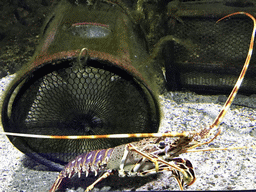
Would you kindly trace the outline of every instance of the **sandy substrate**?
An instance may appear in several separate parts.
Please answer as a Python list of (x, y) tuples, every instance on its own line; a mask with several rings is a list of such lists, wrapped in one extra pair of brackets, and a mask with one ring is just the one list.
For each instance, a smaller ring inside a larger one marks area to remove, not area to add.
[[(222, 150), (207, 152), (200, 152), (183, 154), (182, 157), (189, 159), (193, 164), (197, 179), (195, 183), (185, 190), (233, 190), (256, 189), (256, 149), (249, 146), (256, 145), (256, 95), (251, 96), (238, 96), (224, 120), (222, 124), (223, 133), (218, 137), (207, 147), (216, 148), (242, 146), (248, 146), (249, 148), (241, 150)], [(160, 129), (162, 133), (166, 130), (175, 131), (198, 131), (203, 127), (213, 121), (225, 100), (225, 96), (220, 95), (212, 96), (203, 96), (188, 92), (184, 93), (178, 92), (173, 92), (160, 96), (164, 117)], [(0, 135), (0, 191), (22, 191), (26, 192), (39, 191), (48, 191), (58, 174), (58, 172), (52, 172), (46, 167), (25, 156), (14, 147), (9, 141), (6, 136)], [(103, 182), (96, 186), (95, 190), (138, 190), (142, 191), (153, 190), (179, 190), (177, 183), (170, 172), (147, 177), (127, 178), (110, 177)], [(71, 189), (66, 189), (66, 191), (83, 191), (90, 182), (95, 181), (94, 177), (87, 178), (83, 176), (79, 180), (76, 176), (67, 186)], [(4, 91), (5, 87), (14, 76), (10, 76), (0, 80), (0, 95)], [(0, 127), (1, 132), (3, 127)]]

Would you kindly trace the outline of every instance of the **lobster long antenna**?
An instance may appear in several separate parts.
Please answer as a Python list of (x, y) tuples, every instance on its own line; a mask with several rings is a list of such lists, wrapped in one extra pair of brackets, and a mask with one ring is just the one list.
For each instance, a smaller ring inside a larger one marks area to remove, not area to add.
[[(216, 22), (217, 23), (222, 20), (231, 16), (241, 14), (247, 15), (249, 17), (253, 20), (254, 25), (251, 37), (248, 53), (242, 70), (237, 80), (235, 85), (232, 90), (229, 96), (218, 115), (208, 129), (201, 133), (201, 136), (205, 136), (212, 130), (213, 130), (219, 126), (219, 125), (222, 121), (225, 115), (237, 94), (238, 91), (241, 85), (250, 62), (253, 51), (254, 42), (256, 29), (256, 20), (251, 14), (244, 12), (237, 12), (233, 13), (223, 17)], [(221, 130), (220, 129), (216, 136), (220, 134), (221, 132)]]
[(64, 136), (52, 135), (40, 135), (34, 134), (18, 133), (4, 132), (0, 132), (0, 134), (5, 135), (12, 136), (16, 136), (32, 138), (52, 139), (93, 139), (112, 138), (133, 138), (135, 137), (140, 138), (145, 137), (143, 138), (152, 137), (186, 137), (194, 133), (188, 132), (184, 132), (180, 133), (178, 132), (160, 133), (141, 133), (123, 134), (118, 134), (100, 135), (82, 135), (68, 136), (62, 135)]
[(202, 152), (211, 151), (229, 150), (235, 150), (244, 149), (253, 148), (251, 149), (256, 149), (256, 145), (251, 145), (253, 146), (248, 146), (236, 147), (220, 148), (207, 148), (203, 149), (187, 150), (186, 153)]

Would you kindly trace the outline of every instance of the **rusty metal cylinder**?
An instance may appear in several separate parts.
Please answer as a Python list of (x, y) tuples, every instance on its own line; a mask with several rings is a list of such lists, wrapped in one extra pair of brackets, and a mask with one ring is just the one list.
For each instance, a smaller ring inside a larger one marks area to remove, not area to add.
[[(64, 0), (57, 7), (55, 11), (46, 22), (41, 33), (41, 42), (30, 62), (21, 69), (6, 92), (2, 107), (2, 123), (5, 131), (34, 134), (51, 135), (87, 135), (129, 133), (149, 133), (158, 131), (160, 120), (160, 109), (158, 101), (159, 80), (163, 81), (162, 69), (149, 59), (147, 44), (139, 25), (134, 24), (127, 14), (120, 7), (104, 2), (99, 3), (92, 7), (86, 4), (75, 5)], [(21, 151), (43, 163), (59, 170), (59, 165), (67, 163), (76, 156), (82, 153), (93, 150), (113, 147), (130, 141), (133, 139), (107, 139), (85, 140), (57, 140), (15, 137), (9, 136), (10, 141)]]

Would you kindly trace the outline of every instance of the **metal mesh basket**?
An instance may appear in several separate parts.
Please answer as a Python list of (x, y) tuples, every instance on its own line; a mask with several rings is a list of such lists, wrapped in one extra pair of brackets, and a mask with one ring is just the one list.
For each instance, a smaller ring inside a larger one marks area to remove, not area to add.
[[(169, 81), (169, 85), (174, 88), (178, 87), (203, 92), (230, 92), (241, 70), (246, 58), (249, 46), (253, 25), (252, 20), (244, 15), (237, 15), (226, 19), (216, 23), (217, 20), (230, 13), (234, 12), (232, 7), (221, 4), (213, 4), (211, 8), (211, 3), (204, 2), (203, 5), (188, 1), (181, 4), (182, 9), (177, 12), (179, 19), (170, 19), (169, 24), (169, 35), (173, 35), (173, 43), (169, 43), (168, 51), (166, 55), (167, 59), (167, 77)], [(256, 92), (256, 73), (255, 69), (256, 55), (252, 55), (251, 63), (240, 91), (251, 94)], [(173, 79), (176, 74), (176, 80)]]
[[(46, 66), (36, 71), (30, 76), (25, 81), (18, 89), (13, 102), (10, 102), (11, 108), (9, 120), (5, 122), (5, 127), (16, 132), (35, 134), (56, 135), (93, 135), (102, 134), (154, 132), (158, 127), (159, 122), (158, 111), (148, 90), (139, 83), (131, 76), (119, 69), (114, 67), (103, 66), (97, 61), (88, 61), (86, 66), (82, 68), (77, 65), (76, 61), (66, 61), (61, 64)], [(60, 163), (66, 163), (79, 154), (96, 149), (113, 147), (122, 143), (130, 142), (133, 139), (110, 139), (82, 140), (56, 140), (24, 138), (14, 138), (12, 142), (27, 154), (31, 152), (36, 153), (49, 160)]]
[[(2, 108), (2, 122), (5, 131), (33, 134), (54, 135), (93, 135), (125, 133), (150, 133), (158, 131), (160, 120), (160, 109), (157, 96), (157, 80), (163, 76), (160, 67), (146, 61), (148, 54), (145, 39), (141, 38), (141, 31), (140, 26), (134, 25), (129, 17), (120, 9), (113, 7), (111, 3), (101, 1), (94, 10), (84, 2), (79, 6), (63, 0), (45, 23), (41, 36), (42, 40), (30, 62), (23, 66), (6, 92)], [(59, 169), (58, 165), (67, 163), (79, 154), (98, 149), (108, 148), (133, 141), (133, 139), (60, 140), (14, 137), (9, 137), (12, 143), (23, 152), (48, 166)]]

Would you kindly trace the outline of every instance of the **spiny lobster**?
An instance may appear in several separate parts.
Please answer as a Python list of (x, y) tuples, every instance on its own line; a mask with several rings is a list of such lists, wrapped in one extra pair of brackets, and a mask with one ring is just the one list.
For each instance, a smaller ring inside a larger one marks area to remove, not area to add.
[[(219, 114), (214, 121), (209, 127), (205, 128), (198, 133), (194, 132), (188, 132), (176, 133), (172, 132), (162, 133), (129, 134), (76, 136), (57, 136), (35, 135), (12, 133), (2, 133), (8, 135), (42, 138), (67, 139), (82, 139), (115, 138), (138, 137), (146, 137), (145, 139), (112, 148), (93, 151), (83, 154), (77, 157), (65, 166), (65, 169), (61, 171), (50, 191), (56, 191), (61, 185), (63, 179), (67, 177), (69, 178), (77, 173), (79, 178), (82, 172), (85, 172), (87, 177), (90, 172), (94, 172), (96, 177), (99, 171), (103, 173), (94, 183), (87, 187), (86, 191), (92, 190), (96, 184), (111, 175), (116, 174), (121, 177), (128, 176), (144, 176), (158, 172), (171, 171), (173, 175), (176, 179), (181, 190), (182, 190), (186, 184), (188, 186), (193, 184), (196, 179), (192, 164), (189, 160), (181, 158), (178, 156), (183, 153), (192, 152), (191, 149), (199, 147), (203, 145), (211, 143), (221, 132), (220, 124), (236, 95), (242, 82), (250, 61), (253, 50), (254, 41), (256, 29), (256, 19), (251, 15), (244, 12), (236, 12), (219, 19), (217, 22), (233, 15), (242, 14), (246, 15), (252, 19), (254, 23), (248, 54), (244, 65), (239, 77), (231, 93)], [(179, 138), (172, 142), (171, 137), (177, 137)], [(247, 147), (238, 147), (232, 149), (238, 149), (245, 148)], [(204, 149), (204, 151), (210, 151), (215, 149)]]

